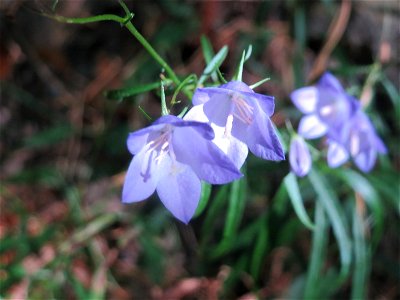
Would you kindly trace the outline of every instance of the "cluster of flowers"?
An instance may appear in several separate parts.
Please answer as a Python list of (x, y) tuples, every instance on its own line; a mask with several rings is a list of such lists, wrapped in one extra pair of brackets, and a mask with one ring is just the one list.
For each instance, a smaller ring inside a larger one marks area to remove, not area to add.
[(127, 172), (123, 189), (122, 199), (124, 203), (138, 202), (148, 198), (156, 190), (160, 199), (166, 207), (175, 217), (183, 222), (188, 223), (197, 208), (201, 193), (201, 180), (211, 184), (225, 184), (244, 176), (239, 170), (245, 161), (249, 149), (255, 155), (267, 160), (277, 161), (285, 159), (283, 150), (270, 119), (274, 111), (274, 98), (256, 93), (248, 86), (242, 82), (232, 81), (219, 87), (197, 88), (192, 100), (193, 106), (183, 119), (170, 115), (162, 116), (150, 126), (139, 130), (130, 134), (127, 141), (129, 151), (134, 155)]
[(315, 86), (304, 87), (294, 91), (291, 95), (292, 101), (295, 105), (304, 115), (300, 121), (298, 129), (298, 135), (293, 136), (290, 147), (289, 160), (293, 172), (300, 177), (307, 175), (311, 168), (312, 162), (310, 152), (304, 140), (319, 138), (326, 135), (328, 144), (327, 159), (329, 167), (334, 168), (339, 166), (348, 161), (351, 157), (358, 168), (364, 172), (369, 172), (375, 164), (378, 153), (387, 153), (386, 148), (382, 141), (377, 135), (371, 122), (359, 105), (359, 101), (345, 92), (338, 80), (331, 73), (325, 73)]
[[(162, 116), (150, 126), (130, 134), (127, 141), (128, 149), (134, 156), (129, 166), (124, 185), (122, 199), (124, 203), (138, 202), (148, 198), (156, 190), (160, 199), (169, 211), (178, 219), (185, 223), (189, 222), (196, 210), (201, 194), (201, 180), (211, 184), (226, 184), (243, 176), (240, 170), (246, 159), (249, 150), (255, 155), (265, 160), (278, 161), (286, 159), (283, 150), (270, 118), (274, 111), (274, 97), (256, 93), (244, 83), (239, 81), (233, 81), (218, 87), (197, 88), (192, 100), (193, 106), (183, 118), (170, 115)], [(304, 177), (311, 169), (312, 161), (309, 149), (304, 140), (327, 136), (328, 146), (327, 160), (330, 167), (337, 167), (352, 157), (357, 166), (364, 172), (368, 172), (373, 167), (378, 153), (386, 153), (386, 147), (377, 135), (371, 122), (361, 109), (357, 100), (346, 93), (338, 81), (332, 74), (326, 73), (321, 78), (317, 85), (298, 89), (291, 94), (292, 101), (299, 110), (305, 114), (299, 123), (298, 133), (293, 136), (290, 146), (289, 161), (294, 174)]]

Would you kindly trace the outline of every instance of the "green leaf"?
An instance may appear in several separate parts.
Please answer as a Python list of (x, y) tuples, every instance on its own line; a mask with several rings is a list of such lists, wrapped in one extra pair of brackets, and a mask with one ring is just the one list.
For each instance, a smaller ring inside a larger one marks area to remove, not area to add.
[(161, 81), (160, 84), (161, 103), (161, 105), (162, 115), (164, 116), (169, 114), (166, 103), (164, 87), (163, 81)]
[(210, 62), (214, 56), (214, 52), (210, 41), (209, 40), (206, 36), (202, 35), (200, 40), (204, 58), (206, 62), (206, 64), (210, 63)]
[(397, 89), (395, 85), (387, 78), (385, 74), (382, 73), (380, 77), (380, 81), (390, 98), (395, 109), (395, 112), (396, 120), (400, 120), (400, 94)]
[(288, 192), (288, 194), (294, 209), (301, 222), (308, 228), (312, 230), (314, 230), (315, 226), (314, 225), (308, 216), (306, 211), (304, 205), (298, 185), (297, 179), (295, 175), (291, 171), (284, 179), (285, 186)]
[(225, 46), (221, 48), (221, 49), (211, 60), (208, 64), (200, 78), (198, 82), (198, 85), (202, 84), (211, 74), (213, 72), (217, 70), (223, 62), (225, 59), (228, 53), (228, 48), (229, 47)]
[(160, 83), (159, 82), (155, 82), (153, 83), (147, 84), (134, 87), (125, 88), (121, 89), (111, 90), (105, 92), (105, 97), (111, 100), (122, 100), (125, 98), (133, 96), (144, 93), (149, 91), (158, 89), (160, 85)]
[(374, 187), (370, 183), (367, 179), (360, 174), (352, 170), (348, 169), (346, 170), (337, 170), (336, 174), (349, 186), (362, 196), (365, 201), (370, 208), (373, 214), (374, 225), (375, 229), (373, 235), (372, 244), (376, 246), (380, 239), (382, 235), (384, 227), (384, 213), (383, 209), (382, 204), (376, 191)]
[(235, 181), (229, 185), (230, 191), (228, 201), (228, 209), (224, 227), (223, 238), (214, 250), (211, 256), (215, 258), (219, 257), (232, 249), (236, 243), (237, 231), (241, 221), (243, 214), (245, 206), (246, 186), (246, 182), (244, 177), (240, 179)]
[(243, 178), (235, 181), (231, 184), (231, 189), (229, 199), (228, 209), (226, 221), (224, 229), (224, 238), (229, 239), (234, 236), (240, 223), (244, 210), (245, 206), (246, 186), (246, 180)]
[(233, 77), (238, 81), (242, 81), (242, 76), (244, 63), (250, 58), (252, 51), (252, 45), (249, 45), (248, 49), (243, 51), (240, 63), (239, 64), (236, 71), (236, 75)]
[(352, 255), (351, 250), (351, 243), (348, 232), (349, 232), (347, 224), (344, 218), (344, 212), (335, 194), (326, 180), (324, 176), (314, 169), (312, 169), (308, 176), (309, 179), (314, 189), (318, 196), (318, 200), (322, 205), (332, 225), (334, 234), (339, 247), (341, 266), (340, 276), (336, 283), (332, 283), (332, 289), (334, 289), (346, 279), (349, 273)]
[[(203, 35), (202, 35), (200, 41), (201, 39), (201, 44), (204, 60), (205, 58), (206, 65), (207, 63), (208, 65), (214, 56), (214, 52), (211, 43), (207, 37)], [(218, 81), (218, 75), (215, 73), (217, 72), (212, 72), (211, 77), (214, 83)]]
[(258, 226), (259, 230), (258, 234), (257, 235), (257, 239), (255, 243), (253, 255), (252, 255), (250, 271), (252, 276), (254, 279), (258, 278), (261, 270), (262, 264), (267, 252), (269, 236), (269, 232), (268, 228), (267, 217), (264, 217), (262, 221)]
[(218, 216), (218, 215), (222, 213), (224, 209), (224, 205), (227, 200), (228, 193), (229, 189), (229, 185), (223, 185), (219, 190), (211, 203), (204, 220), (202, 228), (202, 232), (201, 236), (202, 236), (204, 240), (213, 232), (213, 225), (216, 220)]
[(369, 268), (370, 256), (369, 250), (365, 236), (365, 229), (366, 225), (358, 213), (356, 208), (354, 205), (353, 226), (354, 248), (355, 259), (354, 266), (354, 271), (352, 281), (352, 286), (351, 299), (366, 299), (367, 292)]
[(252, 85), (248, 86), (252, 89), (256, 89), (255, 88), (270, 80), (270, 78), (268, 77), (266, 78), (265, 78), (257, 82)]
[(202, 183), (202, 187), (201, 194), (199, 202), (199, 204), (194, 215), (194, 217), (198, 217), (204, 210), (206, 207), (209, 200), (211, 194), (211, 190), (212, 186), (210, 184), (203, 182)]
[(319, 295), (319, 278), (321, 278), (321, 273), (325, 260), (329, 236), (328, 232), (329, 226), (321, 201), (317, 201), (315, 211), (315, 229), (313, 232), (313, 238), (312, 242), (311, 255), (308, 269), (303, 298), (306, 299), (317, 299), (324, 295)]

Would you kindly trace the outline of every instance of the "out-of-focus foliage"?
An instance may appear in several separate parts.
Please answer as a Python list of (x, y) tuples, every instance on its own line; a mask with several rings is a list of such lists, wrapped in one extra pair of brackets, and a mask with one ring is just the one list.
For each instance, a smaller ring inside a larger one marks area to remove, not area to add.
[[(394, 299), (399, 297), (399, 137), (400, 132), (399, 57), (399, 8), (396, 1), (356, 1), (349, 7), (334, 1), (192, 2), (191, 1), (127, 1), (128, 8), (135, 14), (132, 22), (177, 73), (183, 85), (178, 87), (127, 31), (114, 21), (70, 26), (44, 17), (43, 13), (74, 17), (108, 14), (124, 15), (117, 2), (69, 1), (0, 1), (1, 156), (0, 296), (12, 299), (110, 299), (181, 299), (187, 297), (203, 299), (251, 297), (268, 298), (354, 298), (377, 298)], [(163, 79), (167, 105), (177, 115), (191, 103), (184, 91), (193, 91), (196, 82), (214, 84), (236, 76), (250, 85), (269, 77), (256, 91), (275, 96), (276, 110), (273, 119), (287, 148), (290, 137), (285, 125), (286, 118), (296, 127), (301, 114), (290, 103), (289, 95), (292, 90), (311, 83), (307, 76), (323, 65), (340, 78), (347, 91), (361, 100), (389, 151), (369, 174), (361, 173), (349, 164), (337, 169), (327, 168), (326, 153), (312, 149), (313, 169), (308, 177), (297, 178), (290, 174), (288, 162), (272, 163), (249, 156), (243, 179), (224, 186), (204, 186), (200, 206), (189, 227), (177, 222), (155, 199), (125, 207), (119, 202), (124, 173), (131, 158), (125, 146), (127, 133), (150, 123), (141, 111), (146, 111), (153, 120), (161, 114), (159, 80)]]

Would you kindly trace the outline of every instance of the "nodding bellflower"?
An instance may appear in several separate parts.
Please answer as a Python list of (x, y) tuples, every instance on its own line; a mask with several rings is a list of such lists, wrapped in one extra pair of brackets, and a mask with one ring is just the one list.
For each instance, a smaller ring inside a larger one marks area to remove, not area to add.
[(341, 165), (347, 161), (352, 157), (355, 163), (360, 170), (364, 172), (369, 172), (374, 165), (378, 154), (387, 152), (385, 145), (377, 135), (371, 122), (367, 116), (362, 110), (357, 99), (346, 93), (336, 78), (331, 73), (325, 73), (320, 79), (316, 86), (304, 87), (292, 92), (291, 98), (296, 107), (305, 114), (300, 122), (298, 130), (299, 134), (308, 139), (318, 138), (326, 134), (328, 143), (327, 161), (329, 166), (333, 168)]
[(302, 137), (297, 135), (292, 138), (290, 146), (289, 155), (289, 162), (292, 170), (297, 176), (302, 177), (308, 174), (311, 168), (312, 164), (311, 154), (307, 145)]
[(357, 108), (357, 103), (351, 96), (346, 93), (338, 80), (331, 73), (325, 73), (315, 86), (310, 86), (301, 88), (292, 92), (291, 97), (292, 101), (299, 110), (305, 114), (300, 121), (298, 131), (298, 133), (307, 139), (311, 139), (318, 138), (328, 133), (333, 134), (340, 129), (343, 124), (352, 116)]
[(351, 119), (347, 121), (342, 128), (338, 139), (329, 139), (328, 157), (327, 155), (329, 167), (335, 167), (340, 165), (347, 161), (351, 156), (359, 169), (364, 172), (369, 172), (375, 164), (378, 153), (384, 154), (387, 153), (387, 149), (381, 139), (377, 135), (373, 126), (367, 115), (362, 110), (358, 110)]
[(141, 129), (130, 134), (127, 141), (128, 150), (134, 155), (127, 172), (123, 188), (122, 199), (123, 203), (129, 203), (141, 201), (152, 195), (156, 189), (160, 199), (168, 210), (178, 219), (185, 223), (189, 222), (197, 207), (200, 197), (202, 180), (212, 184), (225, 184), (243, 176), (231, 161), (212, 141), (214, 137), (214, 132), (208, 124), (192, 121), (185, 121), (175, 116), (167, 115), (160, 118), (148, 127)]
[(244, 83), (239, 81), (233, 81), (217, 87), (198, 88), (195, 93), (192, 100), (194, 107), (188, 112), (184, 118), (186, 120), (193, 120), (205, 122), (209, 122), (215, 131), (215, 137), (214, 142), (235, 164), (238, 169), (242, 166), (248, 154), (248, 149), (257, 156), (267, 160), (279, 161), (285, 159), (283, 150), (270, 118), (274, 111), (274, 98), (272, 97), (256, 93), (248, 86)]

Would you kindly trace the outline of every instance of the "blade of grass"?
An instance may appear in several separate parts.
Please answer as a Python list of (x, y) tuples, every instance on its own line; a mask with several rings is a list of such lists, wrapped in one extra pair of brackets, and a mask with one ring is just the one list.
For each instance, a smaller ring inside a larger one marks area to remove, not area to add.
[(240, 179), (235, 181), (231, 185), (231, 189), (229, 199), (229, 203), (226, 221), (224, 229), (224, 238), (230, 239), (236, 232), (243, 214), (245, 206), (246, 186), (246, 181), (244, 177)]
[(372, 248), (376, 247), (382, 235), (384, 227), (384, 213), (382, 204), (377, 193), (375, 189), (371, 184), (365, 177), (358, 173), (354, 171), (348, 169), (346, 170), (337, 170), (336, 174), (349, 186), (355, 191), (359, 193), (363, 198), (367, 204), (370, 208), (372, 212), (374, 220), (374, 231), (372, 241)]
[(262, 264), (267, 252), (269, 239), (269, 235), (268, 222), (267, 217), (264, 217), (260, 223), (259, 228), (259, 230), (255, 244), (250, 267), (250, 272), (253, 278), (256, 279), (258, 278), (261, 270)]
[(321, 201), (317, 201), (315, 209), (315, 229), (313, 232), (313, 238), (312, 242), (311, 255), (308, 269), (303, 298), (306, 299), (316, 299), (320, 297), (319, 292), (318, 283), (326, 254), (328, 242), (328, 233), (329, 225)]
[(207, 65), (203, 73), (198, 81), (198, 85), (199, 85), (203, 84), (206, 79), (210, 76), (212, 72), (216, 71), (218, 69), (225, 59), (228, 53), (228, 48), (227, 46), (223, 46), (219, 52), (215, 55)]
[(202, 182), (202, 187), (200, 199), (199, 204), (194, 215), (194, 218), (199, 216), (204, 210), (205, 209), (210, 198), (212, 185), (211, 187), (211, 185), (204, 182)]
[(249, 86), (251, 89), (255, 89), (257, 87), (270, 80), (270, 78), (268, 77), (266, 78), (265, 78)]
[(308, 216), (306, 211), (304, 205), (303, 199), (302, 199), (296, 176), (291, 171), (284, 179), (285, 186), (288, 192), (288, 194), (294, 209), (297, 215), (300, 220), (305, 226), (311, 230), (314, 230), (315, 226), (314, 225)]
[(352, 258), (351, 243), (348, 232), (349, 232), (347, 224), (344, 218), (344, 213), (335, 194), (323, 175), (314, 169), (312, 169), (308, 176), (311, 183), (318, 196), (318, 200), (322, 205), (327, 215), (332, 226), (335, 237), (339, 247), (341, 266), (339, 277), (336, 282), (331, 284), (332, 290), (336, 289), (348, 277)]
[[(201, 45), (203, 54), (206, 64), (210, 63), (210, 62), (214, 56), (215, 55), (210, 41), (209, 40), (206, 36), (202, 35), (200, 41), (201, 39)], [(213, 82), (217, 82), (218, 80), (218, 76), (214, 70), (211, 75)]]
[(124, 99), (125, 98), (134, 96), (143, 93), (158, 89), (161, 83), (157, 82), (153, 82), (155, 83), (146, 84), (138, 86), (119, 89), (111, 90), (105, 92), (105, 97), (109, 99), (110, 100), (116, 100), (120, 101)]
[(367, 291), (367, 285), (369, 270), (369, 253), (366, 239), (365, 238), (365, 230), (364, 232), (365, 225), (362, 218), (357, 211), (356, 207), (354, 205), (353, 224), (354, 250), (355, 259), (354, 264), (354, 270), (352, 280), (352, 284), (351, 299), (366, 299)]

